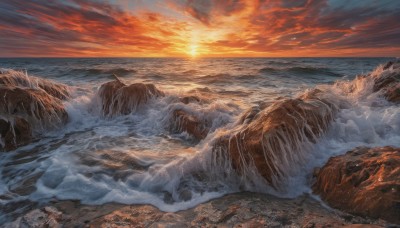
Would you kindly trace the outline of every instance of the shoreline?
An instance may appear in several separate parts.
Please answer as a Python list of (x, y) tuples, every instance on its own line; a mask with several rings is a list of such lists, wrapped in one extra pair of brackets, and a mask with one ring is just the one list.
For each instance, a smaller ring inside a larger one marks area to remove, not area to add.
[(211, 227), (215, 226), (230, 227), (235, 227), (240, 224), (245, 227), (257, 227), (261, 226), (274, 227), (279, 227), (293, 225), (301, 227), (321, 227), (329, 225), (336, 227), (355, 224), (370, 224), (374, 227), (382, 227), (391, 225), (383, 220), (378, 220), (351, 215), (325, 206), (311, 196), (306, 194), (293, 199), (286, 199), (267, 194), (247, 192), (240, 192), (226, 195), (198, 205), (190, 209), (179, 211), (174, 213), (161, 211), (152, 205), (129, 205), (110, 203), (99, 205), (87, 205), (81, 204), (77, 201), (56, 201), (32, 210), (14, 221), (5, 225), (5, 227), (12, 227), (24, 225), (61, 225), (67, 227), (122, 227), (134, 224), (138, 227)]

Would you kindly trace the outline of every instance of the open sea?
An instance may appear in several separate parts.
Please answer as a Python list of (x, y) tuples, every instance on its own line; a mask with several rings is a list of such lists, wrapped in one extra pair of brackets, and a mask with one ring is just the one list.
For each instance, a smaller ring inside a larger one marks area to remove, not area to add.
[[(296, 197), (305, 193), (311, 193), (310, 181), (314, 167), (321, 167), (332, 156), (342, 154), (358, 146), (400, 146), (400, 106), (391, 104), (381, 97), (371, 93), (367, 84), (355, 93), (348, 93), (348, 83), (357, 76), (371, 72), (379, 65), (395, 58), (208, 58), (202, 59), (156, 58), (0, 58), (1, 71), (15, 70), (24, 72), (30, 76), (42, 77), (66, 84), (71, 87), (72, 97), (64, 103), (69, 116), (68, 124), (58, 129), (37, 132), (37, 141), (13, 151), (0, 153), (0, 223), (24, 212), (33, 205), (41, 205), (53, 200), (78, 200), (84, 204), (101, 204), (112, 202), (127, 204), (151, 204), (164, 211), (172, 212), (189, 208), (211, 199), (230, 193), (244, 191), (266, 192), (281, 197)], [(307, 149), (306, 161), (293, 168), (295, 172), (285, 179), (283, 186), (278, 190), (262, 183), (256, 185), (243, 182), (233, 174), (221, 173), (221, 167), (210, 167), (212, 141), (221, 134), (230, 130), (244, 111), (256, 105), (267, 106), (282, 98), (293, 98), (315, 87), (327, 88), (351, 104), (348, 108), (341, 109), (326, 133), (313, 145)], [(150, 100), (148, 104), (134, 113), (111, 118), (102, 116), (96, 93), (102, 84), (115, 79), (111, 74), (115, 74), (126, 84), (140, 82), (153, 84), (165, 93), (165, 97)], [(182, 109), (203, 119), (210, 127), (210, 132), (205, 139), (198, 141), (186, 133), (171, 133), (170, 129), (172, 114), (175, 109)], [(179, 97), (188, 95), (199, 96), (209, 102), (184, 104), (178, 101)]]

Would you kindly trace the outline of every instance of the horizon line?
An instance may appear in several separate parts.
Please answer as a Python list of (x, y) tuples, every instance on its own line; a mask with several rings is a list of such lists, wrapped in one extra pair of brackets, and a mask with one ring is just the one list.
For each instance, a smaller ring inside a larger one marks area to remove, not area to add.
[(82, 58), (116, 58), (114, 59), (123, 58), (138, 58), (136, 59), (143, 58), (153, 59), (160, 58), (164, 58), (187, 59), (209, 59), (216, 58), (214, 59), (221, 58), (400, 58), (399, 56), (343, 56), (281, 56), (277, 57), (265, 56), (228, 56), (230, 57), (218, 56), (193, 57), (173, 56), (159, 56), (161, 57), (151, 56), (144, 57), (138, 56), (83, 56), (14, 56), (10, 57), (4, 56), (0, 56), (0, 59), (11, 59), (34, 58), (38, 59), (53, 58), (58, 59), (65, 58), (75, 59)]

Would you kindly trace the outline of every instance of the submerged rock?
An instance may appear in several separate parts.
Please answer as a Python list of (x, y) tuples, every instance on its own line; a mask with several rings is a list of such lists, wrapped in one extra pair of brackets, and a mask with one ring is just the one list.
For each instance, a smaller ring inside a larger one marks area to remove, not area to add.
[(102, 109), (103, 115), (107, 116), (122, 115), (126, 115), (132, 112), (136, 111), (139, 106), (145, 104), (149, 99), (157, 97), (164, 96), (164, 93), (156, 88), (155, 85), (151, 84), (135, 83), (130, 85), (126, 85), (118, 79), (104, 84), (100, 88), (98, 94), (101, 100), (102, 105)]
[(209, 131), (208, 127), (206, 126), (204, 122), (194, 115), (188, 113), (182, 110), (176, 110), (173, 112), (173, 116), (172, 131), (180, 133), (181, 132), (186, 132), (198, 140), (200, 140), (204, 139), (207, 135)]
[(290, 99), (279, 101), (262, 110), (256, 109), (252, 109), (246, 112), (240, 120), (238, 126), (234, 131), (220, 137), (213, 146), (213, 151), (216, 157), (226, 161), (227, 157), (232, 163), (233, 168), (243, 177), (251, 179), (254, 174), (254, 168), (271, 186), (278, 187), (281, 178), (285, 177), (296, 164), (301, 164), (305, 156), (302, 149), (305, 143), (314, 142), (327, 129), (337, 110), (337, 108), (333, 100), (320, 90), (314, 90), (296, 99)]
[(357, 148), (342, 155), (331, 158), (320, 170), (317, 175), (317, 179), (313, 186), (314, 192), (320, 195), (323, 200), (327, 202), (333, 207), (354, 214), (376, 218), (381, 218), (394, 223), (400, 223), (400, 148), (386, 147), (381, 147), (377, 148)]

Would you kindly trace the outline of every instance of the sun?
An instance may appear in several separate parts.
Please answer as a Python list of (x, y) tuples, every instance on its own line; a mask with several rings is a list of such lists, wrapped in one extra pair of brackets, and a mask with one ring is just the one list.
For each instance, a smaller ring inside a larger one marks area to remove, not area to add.
[(191, 45), (190, 48), (189, 53), (192, 57), (196, 57), (198, 55), (197, 48), (198, 48), (197, 45)]

